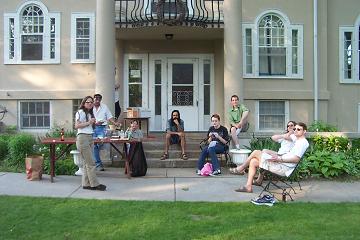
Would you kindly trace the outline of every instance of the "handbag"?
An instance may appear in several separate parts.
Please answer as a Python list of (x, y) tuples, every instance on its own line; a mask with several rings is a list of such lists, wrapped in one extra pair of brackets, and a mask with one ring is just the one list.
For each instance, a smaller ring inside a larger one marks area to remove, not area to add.
[(206, 163), (200, 171), (200, 175), (203, 176), (208, 176), (213, 172), (213, 168), (211, 163)]

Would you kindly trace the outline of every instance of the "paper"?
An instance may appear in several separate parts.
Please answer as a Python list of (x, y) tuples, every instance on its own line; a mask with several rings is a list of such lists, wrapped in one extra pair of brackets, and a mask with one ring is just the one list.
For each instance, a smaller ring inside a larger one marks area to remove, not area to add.
[(215, 147), (217, 142), (218, 141), (211, 141), (208, 147), (208, 148)]

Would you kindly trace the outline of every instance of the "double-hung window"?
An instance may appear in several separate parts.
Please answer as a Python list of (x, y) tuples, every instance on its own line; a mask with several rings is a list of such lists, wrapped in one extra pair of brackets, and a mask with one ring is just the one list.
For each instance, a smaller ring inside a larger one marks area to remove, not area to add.
[(295, 25), (291, 24), (287, 17), (277, 11), (269, 11), (259, 16), (254, 24), (243, 24), (243, 67), (244, 77), (255, 78), (303, 78), (303, 27), (300, 25)]
[(60, 63), (60, 13), (49, 13), (45, 5), (37, 1), (27, 1), (18, 8), (17, 13), (4, 13), (4, 64), (43, 64)]
[(92, 13), (73, 13), (71, 19), (71, 63), (95, 63), (95, 15)]
[(359, 19), (354, 26), (341, 26), (339, 29), (339, 78), (341, 83), (360, 83), (360, 39), (359, 35), (360, 33), (360, 16)]
[(261, 131), (268, 131), (281, 130), (285, 129), (286, 124), (289, 120), (289, 105), (288, 101), (278, 100), (267, 100), (265, 101), (257, 101), (256, 108), (257, 122), (256, 126), (256, 130)]
[(46, 129), (50, 128), (50, 102), (48, 101), (21, 101), (20, 104), (20, 123), (21, 129)]

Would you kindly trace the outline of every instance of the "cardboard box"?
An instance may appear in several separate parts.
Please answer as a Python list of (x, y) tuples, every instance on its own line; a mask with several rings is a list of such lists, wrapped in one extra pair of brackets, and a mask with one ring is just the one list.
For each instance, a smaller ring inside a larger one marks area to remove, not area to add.
[(139, 116), (139, 110), (136, 108), (127, 108), (127, 117), (130, 118), (138, 118)]

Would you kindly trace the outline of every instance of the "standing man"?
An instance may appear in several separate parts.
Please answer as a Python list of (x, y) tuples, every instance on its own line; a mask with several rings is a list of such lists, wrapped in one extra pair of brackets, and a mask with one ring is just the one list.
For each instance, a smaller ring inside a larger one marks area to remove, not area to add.
[(165, 150), (163, 155), (160, 160), (164, 160), (168, 158), (169, 158), (168, 150), (170, 145), (173, 144), (180, 144), (181, 146), (182, 152), (181, 157), (183, 160), (187, 160), (188, 158), (185, 152), (185, 145), (186, 145), (184, 129), (184, 121), (180, 118), (180, 114), (178, 110), (173, 110), (171, 116), (171, 117), (167, 122), (166, 132), (165, 139)]
[[(109, 109), (105, 104), (101, 103), (102, 97), (103, 96), (99, 94), (95, 94), (94, 96), (94, 100), (93, 113), (96, 119), (94, 133), (93, 137), (96, 138), (101, 138), (105, 137), (105, 131), (107, 126), (109, 121), (110, 122), (116, 126), (120, 125), (114, 119)], [(96, 167), (96, 170), (100, 171), (104, 171), (104, 168), (102, 162), (100, 158), (100, 150), (103, 145), (104, 144), (95, 144), (94, 147), (94, 155)]]
[(238, 137), (240, 133), (240, 132), (244, 132), (247, 131), (248, 127), (248, 120), (247, 120), (249, 112), (248, 108), (244, 105), (243, 104), (239, 104), (239, 98), (237, 95), (233, 95), (232, 97), (231, 95), (231, 104), (232, 106), (228, 113), (228, 116), (230, 124), (230, 131), (232, 140), (235, 145), (236, 149), (240, 149)]

